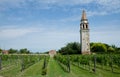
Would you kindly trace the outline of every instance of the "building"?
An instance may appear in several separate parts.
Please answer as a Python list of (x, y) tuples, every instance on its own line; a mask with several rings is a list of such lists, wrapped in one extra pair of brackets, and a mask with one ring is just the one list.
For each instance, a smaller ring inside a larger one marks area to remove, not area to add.
[(49, 53), (50, 57), (54, 57), (55, 54), (56, 56), (56, 50), (50, 50)]
[(80, 26), (80, 35), (81, 49), (81, 54), (90, 54), (90, 45), (89, 32), (89, 26), (88, 19), (87, 19), (85, 11), (83, 9), (82, 16)]
[(9, 54), (9, 51), (8, 50), (4, 50), (3, 49), (2, 54)]

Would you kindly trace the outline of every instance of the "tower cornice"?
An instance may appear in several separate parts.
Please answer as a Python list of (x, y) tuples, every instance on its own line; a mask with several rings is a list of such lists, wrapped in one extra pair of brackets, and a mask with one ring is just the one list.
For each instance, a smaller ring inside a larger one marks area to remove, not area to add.
[(83, 9), (82, 16), (81, 20), (87, 20), (85, 9), (84, 11)]

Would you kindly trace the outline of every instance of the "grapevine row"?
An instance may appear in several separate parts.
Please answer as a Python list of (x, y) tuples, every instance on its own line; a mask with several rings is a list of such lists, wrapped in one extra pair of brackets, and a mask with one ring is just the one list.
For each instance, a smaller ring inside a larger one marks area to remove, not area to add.
[[(113, 70), (120, 69), (120, 54), (97, 54), (95, 55), (69, 55), (69, 59), (68, 60), (68, 56), (64, 55), (56, 55), (55, 58), (58, 62), (64, 65), (65, 65), (65, 66), (70, 68), (70, 64), (74, 65), (87, 70), (91, 71), (96, 72), (96, 68), (102, 69), (109, 70), (113, 72), (116, 72)], [(69, 63), (69, 67), (68, 65)]]

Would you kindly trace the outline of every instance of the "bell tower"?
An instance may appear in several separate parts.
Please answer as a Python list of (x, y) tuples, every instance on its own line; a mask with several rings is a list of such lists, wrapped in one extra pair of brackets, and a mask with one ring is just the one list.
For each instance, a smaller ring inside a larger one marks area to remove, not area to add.
[(84, 10), (83, 9), (82, 16), (80, 26), (80, 35), (81, 49), (81, 54), (90, 54), (90, 45), (89, 32), (89, 25), (87, 17), (86, 19), (86, 14)]

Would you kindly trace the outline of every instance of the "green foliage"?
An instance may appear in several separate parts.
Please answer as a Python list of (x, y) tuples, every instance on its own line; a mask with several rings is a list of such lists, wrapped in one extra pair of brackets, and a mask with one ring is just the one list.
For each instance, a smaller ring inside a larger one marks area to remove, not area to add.
[(42, 70), (42, 75), (46, 75), (47, 73), (47, 68), (43, 69)]
[(0, 47), (0, 52), (1, 54), (2, 50)]
[[(26, 48), (24, 48), (19, 50), (11, 48), (8, 50), (9, 54), (31, 54), (31, 52)], [(0, 53), (3, 51), (0, 47)]]
[(11, 48), (8, 50), (10, 54), (17, 53), (18, 51), (14, 49)]
[(105, 44), (99, 43), (94, 43), (91, 47), (91, 51), (94, 52), (107, 52), (107, 48)]
[(59, 51), (59, 53), (66, 55), (67, 54), (80, 54), (80, 44), (76, 42), (72, 42), (74, 43), (69, 43), (64, 47), (62, 47)]
[[(93, 65), (94, 63), (95, 60), (96, 62), (96, 67), (102, 68), (98, 66), (102, 66), (103, 67), (103, 66), (108, 68), (110, 69), (106, 69), (108, 70), (111, 71), (112, 69), (112, 73), (114, 68), (116, 70), (120, 68), (120, 54), (97, 54), (95, 55), (70, 55), (70, 59), (71, 63), (72, 64), (79, 67), (80, 66), (84, 66), (82, 67), (81, 68), (85, 69), (87, 68), (82, 68), (85, 66), (89, 67), (89, 71), (90, 71), (90, 67), (94, 67), (90, 65)], [(64, 62), (68, 60), (66, 59), (65, 59)], [(63, 58), (65, 57), (61, 57), (61, 59)], [(117, 70), (116, 72), (118, 73)], [(95, 59), (96, 57), (96, 61)], [(109, 64), (109, 67), (108, 66)], [(105, 69), (107, 68), (104, 68)]]
[(42, 68), (42, 75), (46, 75), (47, 73), (47, 67), (49, 60), (49, 56), (44, 56), (44, 60)]
[[(92, 52), (99, 53), (120, 53), (120, 48), (119, 48), (114, 45), (110, 45), (103, 43), (92, 43), (94, 42), (90, 43), (90, 49), (91, 47), (90, 51)], [(65, 55), (70, 54), (68, 55), (75, 54), (80, 54), (81, 52), (81, 48), (80, 43), (76, 42), (73, 42), (69, 43), (65, 46), (60, 49), (59, 52), (60, 53), (63, 55)]]
[(63, 70), (67, 71), (65, 72), (70, 72), (70, 60), (69, 55), (65, 56), (66, 55), (57, 55), (53, 57), (56, 58), (54, 59), (58, 61), (60, 66), (62, 66), (60, 67), (64, 69)]
[[(71, 72), (70, 73), (66, 73), (65, 71), (61, 69), (58, 62), (59, 62), (61, 61), (57, 61), (52, 58), (51, 57), (49, 62), (49, 57), (48, 55), (46, 58), (46, 60), (43, 55), (30, 55), (26, 54), (24, 55), (18, 54), (20, 55), (13, 54), (11, 55), (0, 55), (2, 59), (2, 70), (0, 72), (0, 76), (7, 77), (45, 77), (44, 75), (48, 76), (49, 77), (81, 77), (113, 77), (119, 77), (120, 75), (120, 54), (96, 54), (96, 74), (92, 73), (94, 56), (95, 55), (58, 55), (55, 56), (57, 60), (62, 60), (61, 63), (62, 62), (67, 65), (68, 65), (68, 60), (70, 61)], [(24, 61), (25, 66), (29, 65), (30, 63), (34, 63), (26, 68), (26, 69), (21, 72), (20, 73), (21, 65), (21, 60), (24, 59), (25, 63)], [(47, 62), (45, 62), (48, 66), (46, 67), (48, 68), (42, 69), (43, 63), (44, 65), (43, 60), (47, 61)], [(111, 67), (113, 68), (113, 72), (111, 72)], [(104, 68), (100, 67), (103, 66), (104, 66)], [(47, 63), (48, 62), (50, 63), (49, 64)], [(68, 57), (69, 56), (69, 60)], [(79, 66), (78, 64), (79, 62)], [(89, 67), (90, 65), (90, 69)]]
[(34, 64), (42, 59), (43, 56), (44, 58), (44, 55), (39, 56), (41, 55), (22, 55), (20, 56), (21, 62), (21, 68), (22, 66), (21, 71), (22, 71), (30, 66)]
[(113, 47), (109, 47), (108, 50), (108, 52), (113, 53), (115, 52), (115, 49)]
[(23, 48), (25, 49), (20, 49), (20, 51), (19, 52), (23, 54), (29, 54), (30, 52), (31, 51), (27, 50), (27, 48)]

